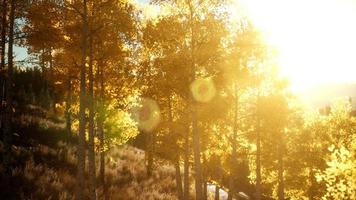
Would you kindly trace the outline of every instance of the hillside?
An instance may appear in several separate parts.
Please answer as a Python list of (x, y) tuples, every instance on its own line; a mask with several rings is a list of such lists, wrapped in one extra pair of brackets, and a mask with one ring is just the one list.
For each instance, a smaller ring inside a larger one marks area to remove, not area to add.
[[(0, 199), (29, 199), (33, 200), (44, 199), (74, 199), (76, 179), (76, 151), (73, 143), (65, 143), (60, 139), (65, 137), (65, 132), (62, 128), (62, 124), (46, 118), (33, 118), (29, 116), (25, 116), (21, 117), (22, 124), (16, 130), (14, 145), (12, 147), (12, 153), (14, 157), (12, 160), (11, 181), (10, 185), (0, 180)], [(145, 152), (134, 147), (127, 145), (113, 148), (106, 152), (106, 167), (105, 171), (107, 188), (108, 199), (143, 200), (155, 199), (160, 200), (176, 199), (176, 189), (174, 175), (176, 170), (169, 163), (162, 161), (158, 161), (160, 166), (153, 173), (149, 178), (146, 174), (145, 161)], [(103, 200), (103, 187), (98, 188), (98, 198)], [(4, 181), (4, 167), (0, 165), (0, 179)], [(0, 151), (3, 155), (3, 146), (0, 140)], [(86, 189), (84, 194), (89, 195)]]

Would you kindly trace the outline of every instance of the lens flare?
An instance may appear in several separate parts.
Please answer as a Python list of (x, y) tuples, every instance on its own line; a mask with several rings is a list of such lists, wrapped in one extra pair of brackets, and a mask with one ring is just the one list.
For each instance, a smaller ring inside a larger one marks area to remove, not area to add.
[(160, 110), (158, 104), (153, 100), (148, 98), (144, 98), (142, 99), (139, 107), (134, 108), (132, 113), (134, 119), (138, 124), (139, 129), (146, 132), (151, 132), (155, 128), (156, 128), (160, 121)]
[(216, 90), (213, 82), (210, 78), (207, 78), (203, 79), (198, 79), (193, 82), (190, 86), (190, 89), (193, 97), (196, 101), (205, 103), (210, 101), (215, 95), (216, 94)]

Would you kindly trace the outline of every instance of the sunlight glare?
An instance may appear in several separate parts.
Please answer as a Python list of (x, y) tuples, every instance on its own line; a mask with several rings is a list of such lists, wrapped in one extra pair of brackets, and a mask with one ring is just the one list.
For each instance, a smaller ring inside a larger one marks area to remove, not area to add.
[(236, 0), (236, 7), (242, 7), (248, 17), (263, 33), (267, 43), (277, 48), (279, 53), (279, 63), (281, 76), (288, 78), (291, 84), (291, 89), (296, 92), (300, 92), (317, 85), (339, 83), (351, 83), (356, 82), (356, 61), (355, 57), (356, 47), (356, 1), (350, 0), (242, 0)]

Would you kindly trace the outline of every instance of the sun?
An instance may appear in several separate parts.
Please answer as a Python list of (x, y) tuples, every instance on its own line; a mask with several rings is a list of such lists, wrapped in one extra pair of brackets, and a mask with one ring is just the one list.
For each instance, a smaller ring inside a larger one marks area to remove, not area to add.
[(291, 89), (296, 92), (301, 92), (309, 88), (324, 84), (343, 83), (356, 83), (356, 0), (236, 0), (234, 9), (241, 11), (263, 32), (266, 42), (276, 47), (279, 53), (279, 64), (281, 76), (288, 78), (291, 84)]

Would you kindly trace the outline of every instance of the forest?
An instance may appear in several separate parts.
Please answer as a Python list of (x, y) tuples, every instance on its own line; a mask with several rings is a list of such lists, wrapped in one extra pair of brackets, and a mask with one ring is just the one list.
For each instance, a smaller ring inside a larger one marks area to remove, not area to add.
[[(1, 0), (0, 19), (0, 199), (39, 200), (43, 199), (110, 200), (308, 200), (356, 200), (356, 91), (356, 63), (353, 58), (356, 51), (356, 28), (352, 28), (356, 19), (356, 2), (344, 0), (319, 1), (291, 0), (287, 2), (274, 0), (56, 0)], [(348, 90), (330, 86), (336, 84), (348, 84)], [(312, 97), (323, 94), (320, 101), (312, 103)], [(319, 82), (328, 84), (323, 89), (316, 87)], [(319, 88), (307, 94), (302, 92), (314, 87)]]

